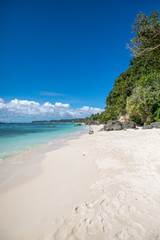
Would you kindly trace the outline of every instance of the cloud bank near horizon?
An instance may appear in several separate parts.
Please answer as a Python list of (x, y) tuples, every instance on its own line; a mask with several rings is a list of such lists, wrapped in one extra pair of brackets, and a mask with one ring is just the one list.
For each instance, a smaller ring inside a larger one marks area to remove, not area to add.
[(52, 92), (45, 91), (41, 91), (40, 94), (40, 95), (45, 96), (67, 96), (65, 94)]
[(26, 119), (31, 120), (36, 118), (39, 119), (52, 119), (73, 118), (84, 118), (89, 116), (93, 114), (100, 113), (105, 110), (98, 108), (94, 107), (84, 106), (80, 108), (71, 108), (70, 104), (66, 103), (65, 104), (58, 102), (54, 104), (50, 103), (51, 102), (46, 102), (43, 104), (34, 101), (22, 100), (15, 99), (8, 102), (6, 104), (2, 98), (0, 98), (0, 120), (3, 121), (12, 121), (19, 120), (17, 121), (28, 120)]

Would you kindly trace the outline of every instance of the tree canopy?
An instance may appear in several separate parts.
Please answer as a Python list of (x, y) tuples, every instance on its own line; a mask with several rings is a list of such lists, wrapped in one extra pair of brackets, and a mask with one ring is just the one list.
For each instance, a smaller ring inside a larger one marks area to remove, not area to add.
[(134, 36), (131, 40), (131, 44), (129, 47), (133, 55), (133, 59), (130, 61), (130, 65), (128, 69), (119, 76), (115, 81), (113, 88), (106, 99), (106, 104), (105, 111), (98, 115), (92, 116), (92, 119), (94, 119), (104, 123), (108, 121), (116, 119), (125, 114), (129, 114), (130, 118), (140, 124), (153, 122), (154, 121), (160, 121), (160, 30), (159, 11), (154, 11), (156, 12), (151, 12), (150, 17), (142, 13), (137, 15), (136, 21), (133, 26), (133, 32)]
[(145, 14), (138, 14), (135, 22), (132, 29), (135, 36), (133, 39), (132, 37), (130, 49), (135, 57), (151, 55), (151, 56), (158, 57), (158, 54), (160, 54), (160, 24), (158, 14), (159, 16), (159, 12), (158, 10), (154, 12), (153, 13), (152, 11), (150, 16), (146, 16)]

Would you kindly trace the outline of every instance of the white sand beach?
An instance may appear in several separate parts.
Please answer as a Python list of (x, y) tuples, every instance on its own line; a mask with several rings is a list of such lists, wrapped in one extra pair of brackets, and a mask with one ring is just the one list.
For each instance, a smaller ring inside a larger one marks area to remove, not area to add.
[[(101, 126), (93, 126), (94, 134), (85, 134), (76, 139), (69, 140), (66, 145), (49, 152), (38, 162), (33, 166), (29, 167), (11, 181), (3, 185), (0, 189), (0, 239), (3, 240), (101, 240), (160, 240), (160, 129), (116, 131), (112, 132), (98, 132)], [(32, 173), (30, 176), (30, 169)]]

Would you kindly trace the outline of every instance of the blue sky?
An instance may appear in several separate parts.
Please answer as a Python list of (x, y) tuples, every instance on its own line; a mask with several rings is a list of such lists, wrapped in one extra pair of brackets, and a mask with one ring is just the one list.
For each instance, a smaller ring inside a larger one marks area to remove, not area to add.
[(0, 53), (0, 97), (3, 104), (15, 99), (36, 102), (42, 105), (46, 102), (54, 104), (57, 102), (64, 104), (69, 104), (74, 109), (79, 109), (84, 106), (95, 107), (102, 109), (105, 107), (105, 100), (113, 86), (115, 78), (128, 68), (129, 61), (131, 57), (126, 47), (132, 37), (131, 28), (137, 14), (141, 12), (148, 14), (152, 11), (160, 9), (160, 0), (155, 0), (151, 1), (147, 0), (123, 1), (115, 0), (111, 1), (97, 0), (56, 0), (26, 0), (16, 1), (2, 0), (0, 3)]

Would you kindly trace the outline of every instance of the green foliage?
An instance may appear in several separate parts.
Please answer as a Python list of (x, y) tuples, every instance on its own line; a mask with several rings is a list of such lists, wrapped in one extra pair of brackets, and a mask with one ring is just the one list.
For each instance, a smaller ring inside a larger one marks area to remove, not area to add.
[(156, 12), (151, 12), (150, 16), (148, 16), (144, 14), (138, 14), (135, 22), (132, 29), (135, 36), (131, 41), (131, 47), (130, 48), (135, 56), (137, 57), (140, 56), (152, 57), (157, 58), (159, 59), (160, 49), (160, 24), (158, 14), (159, 16), (159, 11), (154, 11)]
[(96, 115), (92, 114), (90, 118), (92, 120), (97, 120), (99, 117), (99, 113), (95, 114)]
[(132, 95), (133, 91), (133, 90), (136, 86), (140, 86), (144, 87), (148, 86), (152, 86), (154, 85), (157, 80), (158, 82), (159, 74), (154, 70), (153, 72), (152, 66), (145, 63), (145, 64), (141, 62), (142, 63), (137, 65), (137, 64), (133, 65), (125, 72), (120, 75), (115, 81), (114, 86), (106, 100), (106, 105), (107, 105), (105, 109), (108, 113), (107, 115), (106, 113), (107, 119), (108, 121), (116, 118), (127, 113), (126, 106), (126, 102), (128, 97)]
[(160, 102), (160, 95), (158, 91), (157, 91), (155, 87), (150, 87), (152, 86), (147, 87), (143, 87), (139, 86), (133, 90), (133, 94), (129, 97), (127, 99), (126, 109), (129, 114), (138, 118), (143, 122), (148, 124), (154, 121), (154, 115), (156, 108), (157, 110), (158, 105)]
[(158, 122), (160, 122), (160, 106), (155, 113), (155, 117), (154, 120)]
[(140, 126), (142, 126), (143, 125), (143, 121), (141, 119), (138, 115), (134, 115), (130, 114), (130, 121), (134, 121), (135, 122)]
[(105, 123), (108, 121), (116, 119), (119, 117), (128, 113), (130, 114), (130, 120), (135, 120), (138, 124), (149, 123), (153, 121), (160, 121), (160, 24), (158, 15), (159, 11), (151, 12), (151, 14), (149, 17), (144, 14), (138, 14), (135, 22), (133, 27), (134, 37), (131, 41), (131, 47), (130, 48), (134, 54), (134, 58), (130, 62), (130, 67), (115, 80), (114, 86), (106, 99), (106, 104), (105, 111), (99, 115), (91, 116), (91, 120), (97, 120), (101, 123)]

